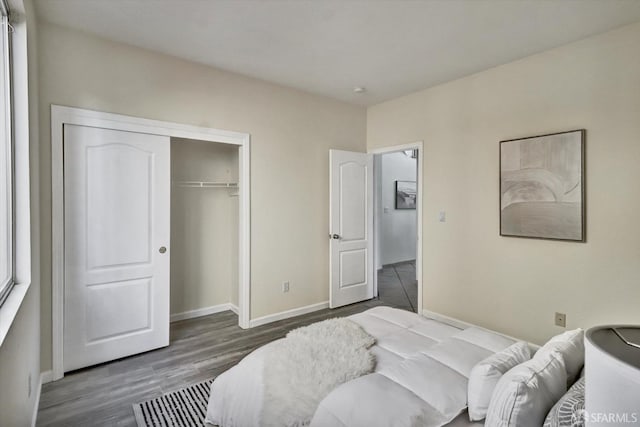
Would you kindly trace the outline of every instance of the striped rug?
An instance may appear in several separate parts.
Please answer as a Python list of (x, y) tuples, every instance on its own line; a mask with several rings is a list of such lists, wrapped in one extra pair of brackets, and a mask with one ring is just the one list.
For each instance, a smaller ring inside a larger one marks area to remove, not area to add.
[(141, 403), (134, 404), (133, 408), (138, 427), (203, 427), (212, 379), (198, 383), (176, 391), (168, 393), (158, 398), (148, 400)]

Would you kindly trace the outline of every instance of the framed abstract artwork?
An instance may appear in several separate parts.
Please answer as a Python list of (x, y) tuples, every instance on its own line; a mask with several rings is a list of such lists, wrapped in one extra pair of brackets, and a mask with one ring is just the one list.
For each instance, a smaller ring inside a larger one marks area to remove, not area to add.
[(586, 238), (585, 221), (585, 129), (510, 140), (500, 141), (500, 235), (505, 236), (560, 240), (584, 242)]
[(395, 209), (416, 209), (416, 203), (417, 187), (415, 181), (395, 181), (396, 198)]

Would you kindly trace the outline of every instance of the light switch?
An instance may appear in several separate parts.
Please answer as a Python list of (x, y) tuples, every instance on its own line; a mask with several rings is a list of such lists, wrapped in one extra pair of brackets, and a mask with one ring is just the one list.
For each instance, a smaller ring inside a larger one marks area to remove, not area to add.
[(438, 219), (439, 217), (439, 222), (446, 222), (446, 212), (444, 211), (440, 211), (439, 214)]
[(383, 212), (385, 213), (389, 213), (390, 209), (389, 207), (384, 207)]

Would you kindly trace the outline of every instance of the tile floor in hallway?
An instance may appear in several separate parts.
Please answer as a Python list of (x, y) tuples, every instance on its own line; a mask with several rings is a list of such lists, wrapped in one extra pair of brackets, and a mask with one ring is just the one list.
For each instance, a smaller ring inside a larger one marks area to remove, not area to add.
[(411, 311), (416, 312), (418, 295), (416, 275), (415, 260), (394, 264), (384, 265), (382, 269), (378, 271), (378, 297), (380, 301), (386, 305)]

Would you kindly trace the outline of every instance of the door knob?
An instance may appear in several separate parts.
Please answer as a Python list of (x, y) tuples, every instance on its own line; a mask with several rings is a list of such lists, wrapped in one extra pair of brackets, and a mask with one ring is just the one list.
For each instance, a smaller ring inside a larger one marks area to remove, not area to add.
[(165, 246), (163, 246), (159, 248), (159, 252), (162, 254), (164, 254), (166, 251), (167, 250)]
[(338, 234), (333, 234), (332, 237), (332, 239), (336, 239), (337, 240), (341, 238)]

